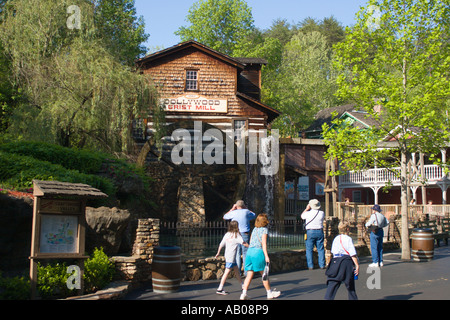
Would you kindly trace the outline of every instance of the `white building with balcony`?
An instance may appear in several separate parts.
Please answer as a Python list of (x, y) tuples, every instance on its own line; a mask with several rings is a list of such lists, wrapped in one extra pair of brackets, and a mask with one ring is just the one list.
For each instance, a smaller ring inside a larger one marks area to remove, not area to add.
[[(399, 203), (400, 176), (400, 167), (390, 168), (375, 168), (377, 167), (363, 171), (351, 171), (345, 175), (338, 177), (339, 185), (338, 185), (340, 197), (349, 198), (352, 202), (393, 203)], [(422, 190), (425, 190), (427, 201), (431, 201), (436, 204), (447, 204), (447, 190), (450, 185), (450, 180), (445, 173), (443, 168), (437, 165), (428, 164), (423, 166), (423, 175), (421, 166), (418, 166), (418, 171), (414, 172), (410, 186), (411, 192), (411, 197), (417, 204), (422, 203)], [(370, 189), (373, 193), (373, 198), (366, 194), (366, 199), (362, 199), (364, 194), (362, 189)], [(385, 193), (379, 190), (390, 185), (390, 189)], [(445, 150), (441, 156), (445, 157)]]
[[(400, 167), (392, 168), (382, 168), (374, 167), (370, 169), (361, 171), (350, 171), (344, 175), (338, 177), (338, 197), (340, 202), (347, 198), (352, 202), (356, 202), (368, 204), (378, 203), (387, 204), (400, 204)], [(450, 177), (445, 172), (443, 167), (433, 164), (429, 161), (426, 156), (422, 157), (418, 154), (412, 154), (412, 177), (410, 187), (410, 198), (415, 200), (415, 204), (423, 204), (424, 199), (427, 202), (432, 201), (433, 204), (447, 204), (447, 191), (450, 184)], [(325, 122), (331, 122), (331, 112), (337, 111), (341, 118), (346, 118), (351, 124), (362, 128), (376, 125), (376, 122), (367, 117), (366, 113), (354, 110), (354, 105), (345, 105), (321, 111), (316, 117), (317, 121), (303, 135), (308, 138), (312, 137), (317, 138), (321, 135), (321, 125)], [(397, 143), (388, 141), (386, 142), (380, 142), (380, 148), (396, 148)], [(442, 163), (446, 163), (446, 156), (447, 150), (441, 150)], [(421, 159), (423, 159), (423, 166)]]

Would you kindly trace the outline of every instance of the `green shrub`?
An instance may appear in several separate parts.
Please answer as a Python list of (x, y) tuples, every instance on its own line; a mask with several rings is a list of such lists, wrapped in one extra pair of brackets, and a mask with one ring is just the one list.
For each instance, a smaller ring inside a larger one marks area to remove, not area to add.
[(103, 251), (103, 249), (97, 249), (96, 247), (91, 257), (85, 263), (85, 270), (84, 274), (85, 286), (85, 292), (94, 292), (104, 287), (109, 284), (112, 280), (114, 275), (115, 269), (113, 262), (110, 261), (108, 257)]
[(71, 290), (67, 289), (67, 279), (71, 275), (67, 273), (67, 267), (66, 263), (56, 263), (44, 265), (38, 262), (37, 273), (37, 287), (38, 295), (43, 299), (58, 298), (62, 298), (77, 294), (75, 289)]
[(29, 299), (30, 295), (30, 281), (22, 277), (17, 276), (10, 278), (2, 277), (0, 272), (0, 300), (25, 300)]
[(106, 194), (111, 195), (115, 193), (115, 188), (113, 183), (109, 180), (96, 175), (80, 173), (79, 171), (67, 169), (57, 164), (53, 164), (47, 161), (43, 161), (27, 156), (18, 155), (0, 151), (0, 181), (3, 187), (19, 190), (27, 189), (33, 186), (32, 179), (43, 180), (57, 180), (62, 182), (83, 183), (88, 184), (105, 192)]
[(92, 174), (96, 174), (100, 171), (102, 164), (107, 156), (101, 153), (84, 150), (79, 150), (63, 147), (53, 144), (43, 142), (21, 141), (19, 142), (12, 142), (0, 145), (0, 150), (6, 152), (24, 156), (28, 156), (38, 160), (47, 161), (54, 164), (58, 164), (68, 169), (76, 170), (82, 173)]
[[(117, 159), (107, 154), (88, 150), (77, 150), (43, 142), (19, 141), (0, 144), (0, 184), (5, 188), (20, 190), (32, 188), (32, 180), (58, 180), (64, 182), (85, 183), (101, 190), (109, 195), (115, 194), (118, 185), (122, 183), (124, 179), (132, 178), (142, 181), (145, 189), (149, 189), (149, 179), (143, 169), (122, 159)], [(103, 177), (97, 174), (103, 173)]]
[[(37, 272), (38, 276), (37, 283), (37, 287), (39, 295), (42, 299), (63, 298), (77, 294), (76, 289), (70, 290), (67, 287), (67, 280), (71, 275), (67, 273), (67, 263), (51, 263), (44, 266), (38, 262)], [(84, 293), (91, 293), (101, 289), (108, 285), (113, 279), (115, 269), (113, 264), (103, 250), (96, 248), (90, 258), (85, 261), (84, 266)]]

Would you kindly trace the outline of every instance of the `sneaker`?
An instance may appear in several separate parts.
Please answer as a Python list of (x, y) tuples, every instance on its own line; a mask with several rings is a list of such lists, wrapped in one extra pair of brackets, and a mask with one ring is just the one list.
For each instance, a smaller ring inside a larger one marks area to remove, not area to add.
[(227, 292), (226, 291), (222, 289), (223, 290), (217, 290), (216, 293), (220, 295), (226, 295), (229, 293)]
[(242, 293), (240, 297), (240, 300), (248, 300), (251, 298), (246, 294)]
[(370, 263), (368, 267), (370, 268), (379, 267), (378, 263), (371, 263), (371, 265)]
[(279, 297), (281, 293), (280, 291), (276, 291), (275, 289), (273, 290), (269, 293), (267, 295), (267, 299), (273, 299)]
[(380, 262), (379, 265), (381, 267), (383, 267), (383, 262)]

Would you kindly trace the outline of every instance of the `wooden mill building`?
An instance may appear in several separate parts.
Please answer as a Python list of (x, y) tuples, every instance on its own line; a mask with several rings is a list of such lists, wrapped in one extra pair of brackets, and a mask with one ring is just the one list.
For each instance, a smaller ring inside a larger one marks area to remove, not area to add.
[[(268, 62), (258, 58), (232, 58), (195, 41), (188, 41), (149, 55), (137, 61), (138, 66), (142, 72), (151, 76), (158, 90), (166, 112), (165, 118), (168, 123), (184, 120), (190, 120), (206, 122), (228, 133), (234, 130), (246, 129), (250, 132), (268, 128), (273, 120), (281, 113), (261, 102), (261, 68)], [(152, 133), (152, 120), (150, 117), (147, 121), (147, 134)]]
[[(268, 63), (261, 58), (236, 58), (223, 54), (195, 41), (187, 41), (139, 59), (136, 63), (141, 72), (150, 76), (156, 87), (165, 112), (165, 125), (172, 130), (179, 128), (184, 128), (194, 132), (192, 123), (200, 121), (208, 128), (218, 129), (238, 146), (246, 134), (265, 133), (266, 129), (270, 129), (270, 123), (280, 115), (279, 111), (261, 102), (261, 68)], [(248, 173), (240, 166), (217, 165), (213, 166), (179, 166), (172, 163), (167, 155), (171, 148), (170, 129), (166, 136), (162, 160), (147, 167), (157, 181), (159, 196), (157, 203), (162, 211), (163, 219), (171, 220), (196, 221), (218, 219), (231, 205), (236, 198), (242, 197)], [(143, 119), (141, 125), (144, 128), (141, 143), (145, 147), (154, 132), (154, 121), (151, 116), (147, 119)], [(197, 212), (180, 213), (182, 206), (198, 208)], [(189, 199), (189, 204), (183, 205), (184, 198)], [(207, 211), (198, 213), (203, 207)]]

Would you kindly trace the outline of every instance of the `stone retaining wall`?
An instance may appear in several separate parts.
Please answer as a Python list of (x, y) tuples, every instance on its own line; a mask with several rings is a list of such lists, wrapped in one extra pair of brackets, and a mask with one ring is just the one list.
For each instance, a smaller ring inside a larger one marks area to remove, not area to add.
[[(143, 283), (151, 281), (151, 266), (154, 247), (159, 245), (159, 219), (140, 219), (136, 233), (136, 240), (133, 249), (133, 255), (129, 257), (124, 257), (120, 256), (111, 258), (115, 262), (117, 279), (127, 280), (137, 285)], [(225, 262), (223, 257), (216, 258), (212, 258), (184, 259), (181, 268), (183, 281), (213, 280), (221, 278), (225, 269)], [(269, 253), (271, 264), (271, 272), (283, 272), (297, 270), (307, 269), (306, 254), (305, 248), (298, 250), (293, 250)], [(337, 234), (337, 227), (339, 220), (333, 216), (324, 220), (325, 246), (327, 262), (331, 257), (330, 252), (332, 241)], [(358, 256), (370, 256), (370, 248), (365, 244), (355, 245)], [(401, 248), (398, 241), (384, 242), (384, 250), (387, 251)], [(316, 249), (313, 254), (314, 265), (318, 268), (318, 257)], [(232, 271), (230, 277), (234, 276)]]
[(116, 280), (124, 280), (129, 281), (135, 284), (143, 283), (151, 281), (151, 263), (152, 263), (154, 247), (159, 246), (159, 241), (160, 219), (139, 219), (136, 231), (136, 237), (133, 248), (132, 256), (115, 256), (110, 259), (115, 263), (116, 275)]
[[(211, 258), (189, 259), (182, 262), (182, 269), (183, 281), (213, 280), (217, 279), (221, 279), (225, 269), (225, 264), (223, 256), (218, 258), (219, 259)], [(271, 261), (270, 268), (271, 272), (284, 272), (298, 270), (308, 269), (306, 258), (306, 249), (302, 249), (298, 250), (292, 250), (268, 253)], [(370, 256), (370, 249), (365, 245), (355, 245), (358, 257), (365, 256)], [(394, 242), (387, 242), (383, 244), (386, 252), (390, 250), (398, 249), (399, 245)], [(314, 264), (318, 269), (318, 255), (316, 250), (314, 250), (313, 255)], [(229, 278), (233, 277), (235, 275), (231, 271)]]

